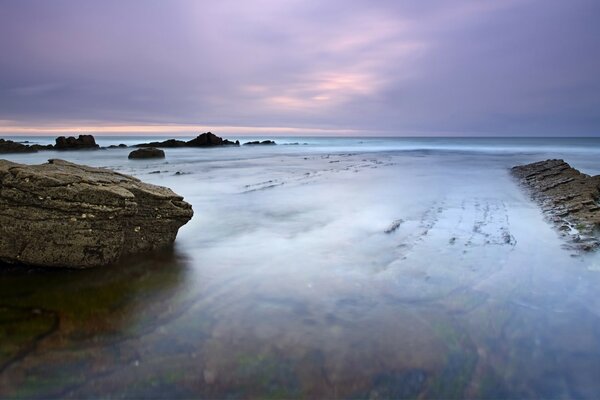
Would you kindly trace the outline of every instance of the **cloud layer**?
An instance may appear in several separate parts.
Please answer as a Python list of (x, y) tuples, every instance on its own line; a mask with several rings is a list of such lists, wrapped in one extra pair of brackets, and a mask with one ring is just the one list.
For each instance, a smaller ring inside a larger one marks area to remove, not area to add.
[(494, 2), (448, 1), (399, 2), (395, 1), (304, 1), (255, 0), (249, 1), (71, 0), (22, 0), (3, 3), (0, 15), (0, 127), (136, 125), (229, 126), (284, 128), (300, 131), (362, 132), (375, 135), (589, 135), (600, 134), (600, 38), (600, 3), (594, 0), (554, 1), (506, 0)]

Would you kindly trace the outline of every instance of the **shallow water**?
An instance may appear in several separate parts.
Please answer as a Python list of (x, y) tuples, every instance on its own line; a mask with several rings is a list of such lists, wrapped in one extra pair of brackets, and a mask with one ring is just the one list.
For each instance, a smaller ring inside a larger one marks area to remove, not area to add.
[[(173, 189), (193, 205), (195, 216), (180, 232), (173, 251), (128, 260), (108, 268), (79, 271), (6, 270), (0, 274), (0, 397), (224, 397), (431, 398), (488, 397), (597, 398), (600, 392), (600, 259), (597, 254), (574, 253), (507, 173), (509, 166), (549, 158), (562, 158), (588, 174), (600, 174), (600, 141), (593, 139), (342, 139), (288, 138), (277, 141), (299, 145), (210, 149), (167, 149), (166, 160), (128, 161), (126, 149), (9, 155), (4, 157), (18, 162), (40, 163), (51, 157), (112, 168)], [(101, 138), (100, 144), (133, 143), (149, 139)]]

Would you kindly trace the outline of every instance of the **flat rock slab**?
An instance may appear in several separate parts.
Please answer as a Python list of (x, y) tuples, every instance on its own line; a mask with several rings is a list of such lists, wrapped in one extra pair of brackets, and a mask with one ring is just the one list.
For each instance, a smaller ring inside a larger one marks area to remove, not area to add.
[(191, 206), (170, 189), (145, 183), (135, 178), (105, 169), (88, 167), (60, 160), (51, 160), (46, 164), (29, 166), (0, 159), (0, 262), (49, 267), (68, 267), (81, 268), (105, 265), (118, 261), (121, 257), (170, 246), (175, 239), (179, 228), (190, 220), (193, 214)]
[(580, 172), (562, 160), (553, 159), (520, 166), (513, 167), (511, 171), (514, 176), (518, 178), (521, 184), (527, 188), (531, 195), (540, 205), (546, 214), (557, 226), (564, 236), (568, 238), (573, 247), (587, 251), (597, 249), (600, 245), (600, 176), (590, 176)]

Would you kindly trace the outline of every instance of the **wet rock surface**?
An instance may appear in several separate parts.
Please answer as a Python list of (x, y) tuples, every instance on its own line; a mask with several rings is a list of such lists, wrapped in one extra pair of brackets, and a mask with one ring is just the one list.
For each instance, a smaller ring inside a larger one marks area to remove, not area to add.
[(152, 147), (142, 148), (132, 151), (127, 158), (132, 159), (146, 159), (161, 158), (165, 158), (165, 154), (163, 150)]
[(135, 178), (105, 169), (88, 167), (60, 160), (50, 160), (47, 164), (28, 166), (0, 159), (0, 262), (47, 267), (67, 267), (80, 268), (98, 266), (114, 263), (125, 256), (167, 247), (175, 240), (179, 228), (190, 220), (193, 214), (192, 207), (183, 198), (167, 188), (144, 183)]
[(571, 246), (577, 249), (588, 251), (597, 249), (600, 245), (600, 176), (592, 176), (582, 173), (561, 159), (553, 159), (520, 166), (513, 167), (511, 172), (528, 189), (532, 196), (540, 205), (551, 221), (555, 223), (561, 234), (567, 238)]
[(210, 132), (206, 132), (201, 134), (195, 138), (187, 141), (172, 139), (160, 142), (141, 143), (134, 146), (135, 147), (156, 147), (167, 148), (190, 147), (206, 147), (229, 146), (239, 146), (239, 141), (234, 142), (220, 137)]

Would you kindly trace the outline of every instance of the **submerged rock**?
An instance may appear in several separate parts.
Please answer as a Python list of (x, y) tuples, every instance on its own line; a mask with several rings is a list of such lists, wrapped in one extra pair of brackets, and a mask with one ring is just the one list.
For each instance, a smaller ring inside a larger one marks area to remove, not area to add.
[(600, 176), (591, 176), (584, 174), (573, 168), (564, 161), (555, 159), (543, 161), (525, 165), (513, 167), (511, 171), (530, 192), (533, 198), (540, 204), (542, 208), (563, 234), (569, 238), (574, 247), (583, 250), (594, 250), (600, 246)]
[(179, 228), (190, 220), (193, 214), (192, 207), (183, 198), (167, 188), (144, 183), (135, 178), (108, 170), (79, 165), (60, 160), (50, 160), (47, 164), (28, 166), (0, 159), (0, 261), (10, 263), (49, 267), (69, 267), (80, 268), (98, 266), (114, 263), (124, 256), (153, 250), (169, 246), (175, 239)]
[(133, 147), (152, 147), (167, 148), (190, 147), (205, 147), (228, 146), (239, 146), (239, 141), (233, 142), (217, 136), (210, 132), (206, 132), (201, 134), (195, 138), (187, 141), (172, 139), (160, 142), (154, 142), (138, 144)]
[(137, 150), (132, 151), (127, 158), (132, 159), (140, 159), (161, 158), (165, 158), (165, 154), (163, 150), (157, 148), (151, 147), (146, 148), (141, 148)]
[(54, 148), (57, 150), (69, 150), (92, 149), (98, 149), (99, 145), (96, 144), (95, 139), (92, 135), (79, 135), (78, 138), (72, 137), (67, 137), (61, 136), (56, 138)]

